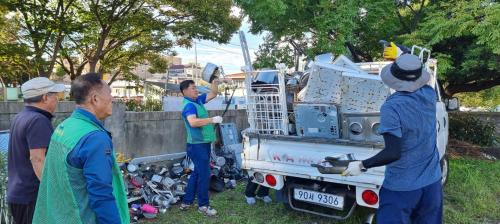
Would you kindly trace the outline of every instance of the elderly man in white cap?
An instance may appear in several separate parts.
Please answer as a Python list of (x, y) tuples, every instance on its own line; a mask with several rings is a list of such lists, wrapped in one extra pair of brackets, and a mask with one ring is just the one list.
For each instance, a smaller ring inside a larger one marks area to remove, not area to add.
[(17, 224), (31, 223), (35, 206), (38, 190), (43, 168), (46, 153), (53, 130), (51, 122), (58, 100), (57, 94), (65, 90), (64, 85), (55, 83), (44, 77), (38, 77), (28, 81), (21, 86), (23, 97), (26, 104), (23, 110), (14, 117), (10, 127), (10, 137), (8, 149), (8, 174), (7, 201), (15, 222)]
[(377, 223), (411, 223), (415, 224), (426, 223), (442, 223), (443, 201), (443, 195), (441, 183), (441, 172), (439, 164), (439, 156), (436, 144), (436, 91), (431, 87), (425, 84), (429, 83), (430, 75), (425, 69), (417, 56), (409, 54), (403, 54), (393, 62), (382, 69), (381, 78), (385, 84), (396, 92), (387, 98), (380, 110), (381, 118), (379, 132), (384, 136), (385, 148), (376, 155), (366, 160), (350, 162), (343, 174), (347, 176), (357, 175), (369, 168), (386, 165), (385, 178), (380, 193), (380, 202), (377, 214)]

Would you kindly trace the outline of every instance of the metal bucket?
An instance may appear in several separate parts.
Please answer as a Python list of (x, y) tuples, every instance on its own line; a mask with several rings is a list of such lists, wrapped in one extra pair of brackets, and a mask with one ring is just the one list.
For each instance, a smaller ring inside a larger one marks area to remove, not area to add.
[(219, 68), (218, 66), (212, 63), (207, 63), (202, 72), (202, 79), (207, 82), (210, 83), (219, 76), (219, 71), (218, 73)]

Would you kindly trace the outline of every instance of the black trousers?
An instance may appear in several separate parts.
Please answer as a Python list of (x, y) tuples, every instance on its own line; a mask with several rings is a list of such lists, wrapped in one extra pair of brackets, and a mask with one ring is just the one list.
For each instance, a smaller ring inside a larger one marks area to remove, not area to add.
[(252, 182), (250, 178), (248, 178), (248, 180), (245, 191), (245, 196), (250, 197), (255, 197), (256, 195), (256, 193), (255, 193), (258, 187), (257, 196), (261, 197), (268, 196), (269, 194), (269, 188), (262, 186), (259, 185), (259, 184)]
[(33, 218), (35, 207), (36, 202), (34, 201), (28, 204), (18, 204), (8, 203), (11, 213), (12, 216), (15, 224), (31, 224)]

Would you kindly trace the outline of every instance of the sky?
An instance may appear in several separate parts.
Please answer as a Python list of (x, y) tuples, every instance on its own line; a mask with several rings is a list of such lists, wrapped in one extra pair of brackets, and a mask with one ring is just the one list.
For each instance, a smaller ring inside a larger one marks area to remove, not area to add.
[[(222, 66), (225, 73), (229, 74), (241, 72), (241, 67), (243, 67), (245, 63), (240, 45), (239, 32), (238, 30), (232, 37), (229, 43), (222, 45), (216, 42), (201, 40), (196, 40), (197, 56), (197, 61), (200, 66), (204, 67), (207, 62)], [(255, 58), (255, 52), (257, 51), (258, 47), (263, 41), (264, 34), (254, 35), (249, 32), (250, 25), (248, 21), (244, 19), (240, 28), (240, 30), (244, 31), (247, 42), (247, 44), (252, 62)], [(182, 58), (182, 64), (194, 63), (195, 59), (195, 51), (194, 46), (188, 49), (177, 47), (174, 49), (178, 54), (177, 56)], [(240, 9), (233, 7), (233, 14), (239, 15)]]

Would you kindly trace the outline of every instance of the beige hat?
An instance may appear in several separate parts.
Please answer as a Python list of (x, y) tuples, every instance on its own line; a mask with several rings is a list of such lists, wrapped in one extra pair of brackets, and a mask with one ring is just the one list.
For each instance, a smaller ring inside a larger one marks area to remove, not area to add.
[(21, 87), (22, 94), (24, 99), (27, 99), (35, 97), (52, 92), (62, 92), (65, 90), (65, 86), (62, 84), (57, 84), (47, 78), (43, 77), (38, 77), (30, 80), (24, 83)]

